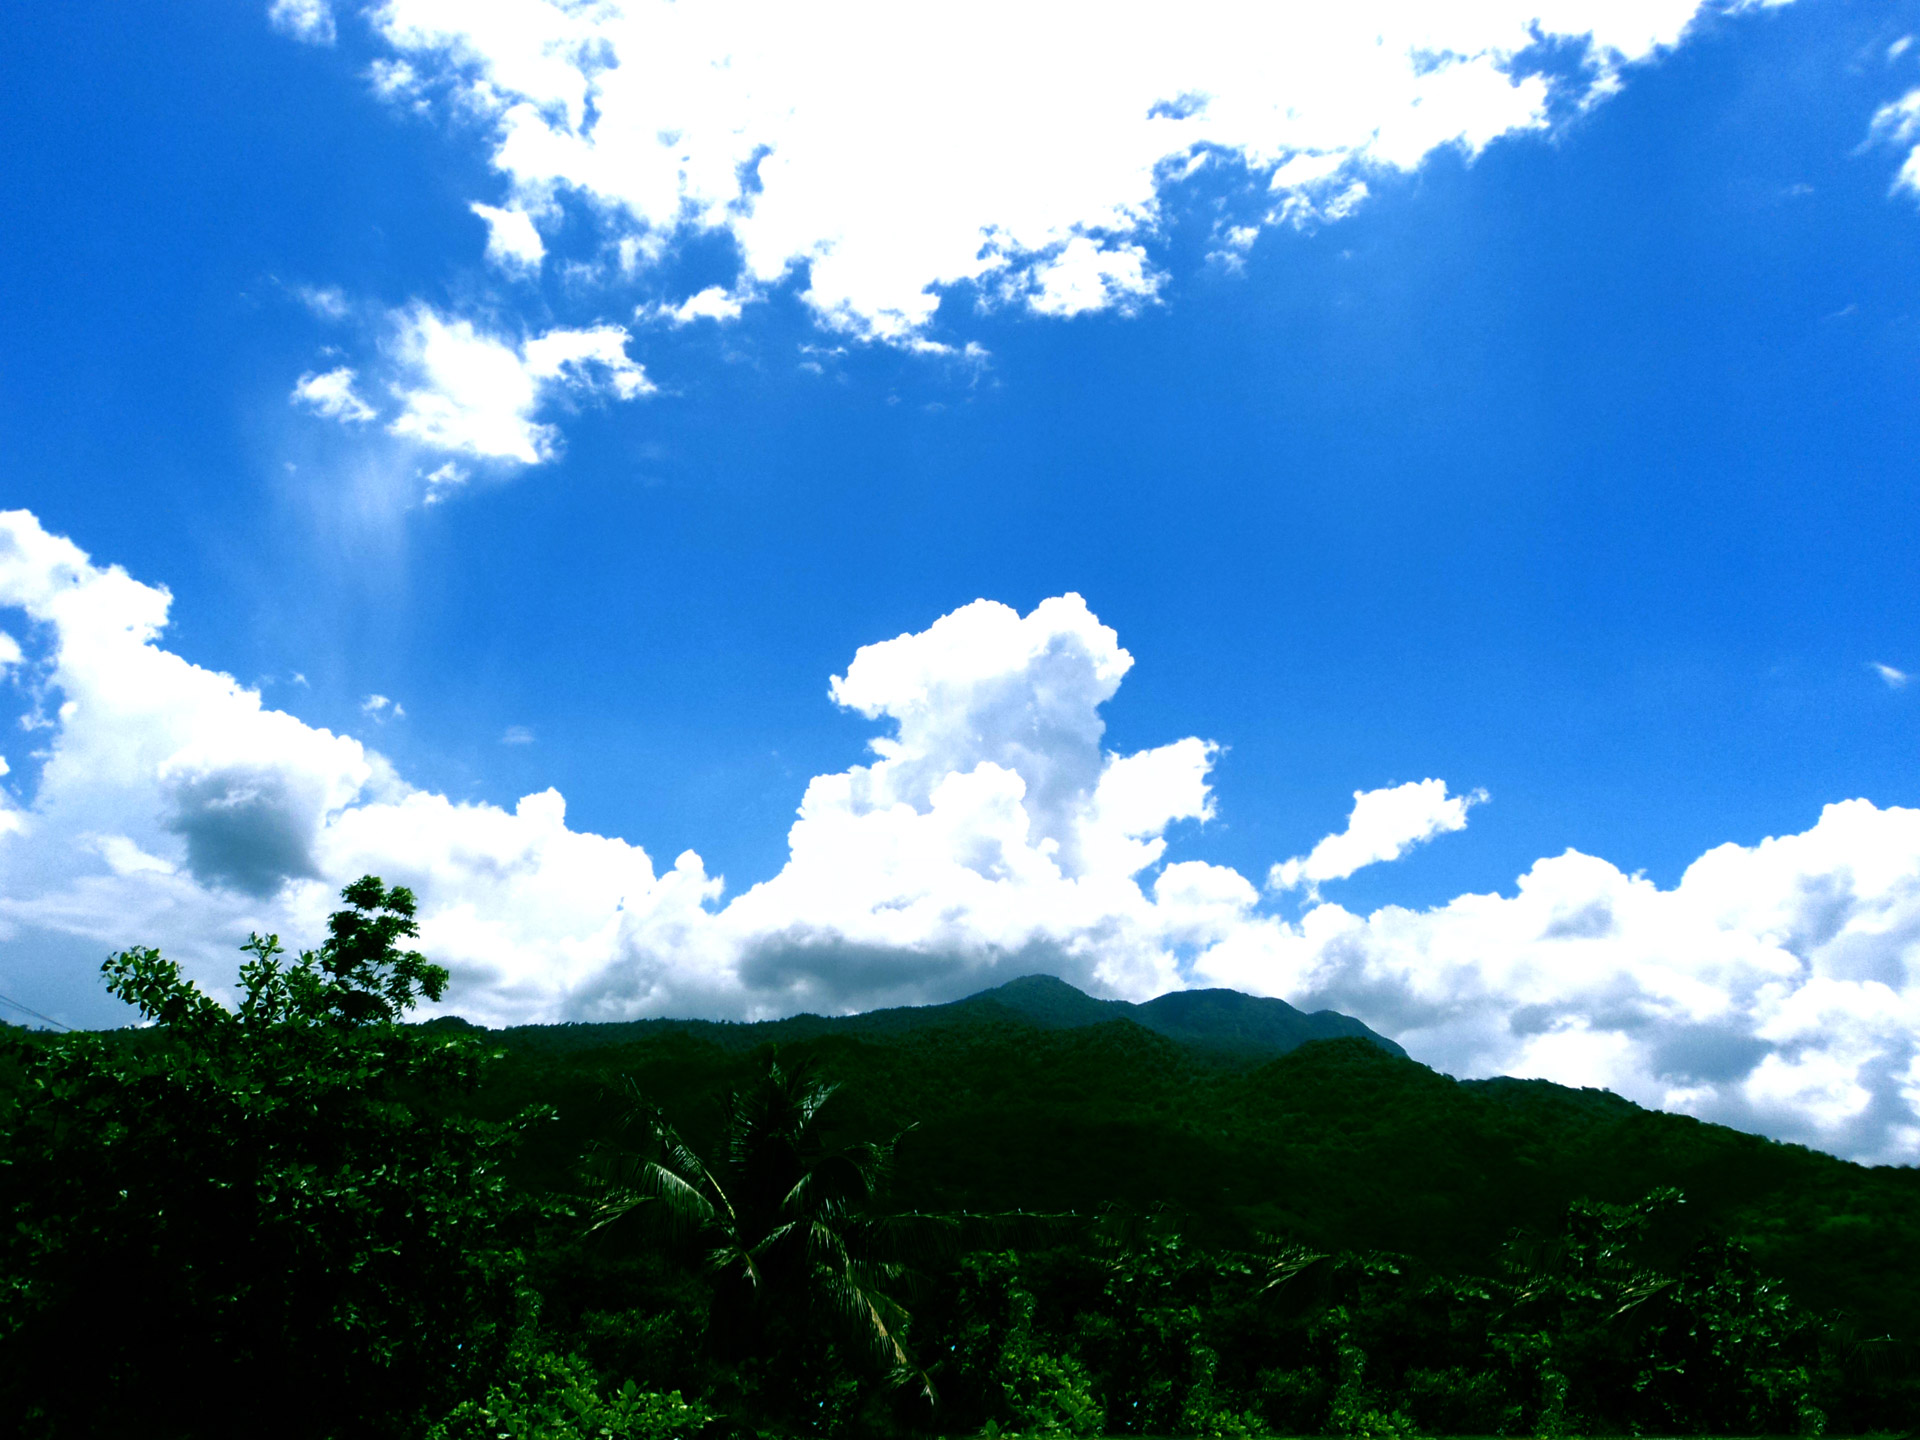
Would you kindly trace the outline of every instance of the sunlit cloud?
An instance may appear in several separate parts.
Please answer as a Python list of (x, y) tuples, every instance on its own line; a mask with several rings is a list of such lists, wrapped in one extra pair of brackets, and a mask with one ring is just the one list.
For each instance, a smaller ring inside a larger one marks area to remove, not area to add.
[[(1040, 970), (1099, 993), (1136, 999), (1188, 985), (1224, 985), (1351, 1013), (1453, 1074), (1534, 1074), (1874, 1160), (1920, 1160), (1920, 812), (1854, 800), (1828, 806), (1805, 832), (1708, 850), (1669, 889), (1576, 850), (1534, 861), (1509, 893), (1466, 894), (1426, 910), (1387, 906), (1362, 916), (1323, 902), (1293, 920), (1265, 909), (1257, 886), (1237, 870), (1188, 856), (1215, 814), (1213, 743), (1191, 736), (1123, 754), (1106, 748), (1103, 715), (1135, 661), (1078, 595), (1055, 596), (1025, 614), (983, 599), (856, 653), (830, 684), (832, 701), (878, 726), (867, 758), (804, 785), (779, 873), (734, 896), (691, 849), (663, 867), (631, 841), (575, 830), (551, 788), (506, 806), (458, 801), (410, 783), (377, 751), (265, 705), (258, 692), (164, 647), (171, 598), (14, 512), (0, 518), (0, 608), (23, 612), (39, 641), (7, 652), (44, 675), (40, 774), (17, 798), (0, 791), (0, 942), (15, 972), (90, 947), (159, 943), (207, 982), (231, 983), (235, 947), (251, 929), (314, 934), (344, 880), (372, 871), (418, 891), (426, 948), (454, 971), (453, 1006), (488, 1023), (671, 1014), (747, 1018), (945, 999)], [(1435, 779), (1357, 794), (1347, 825), (1282, 874), (1328, 881), (1465, 826), (1475, 799)]]

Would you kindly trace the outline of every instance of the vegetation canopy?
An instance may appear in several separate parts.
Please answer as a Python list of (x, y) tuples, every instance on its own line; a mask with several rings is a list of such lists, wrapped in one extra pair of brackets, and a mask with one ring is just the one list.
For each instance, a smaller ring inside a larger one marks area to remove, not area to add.
[(348, 887), (320, 945), (289, 958), (274, 935), (249, 938), (232, 1006), (221, 1005), (147, 947), (110, 956), (104, 979), (147, 1023), (101, 1036), (7, 1032), (0, 1058), (0, 1426), (26, 1436), (584, 1437), (994, 1435), (1469, 1435), (1906, 1433), (1920, 1416), (1913, 1295), (1920, 1292), (1920, 1174), (1870, 1168), (1542, 1082), (1456, 1082), (1418, 1065), (1357, 1023), (1219, 991), (1173, 1005), (1115, 1006), (1039, 976), (948, 1006), (753, 1026), (666, 1022), (485, 1031), (451, 1018), (408, 1024), (414, 1006), (443, 996), (449, 976), (418, 952), (413, 895), (368, 876)]

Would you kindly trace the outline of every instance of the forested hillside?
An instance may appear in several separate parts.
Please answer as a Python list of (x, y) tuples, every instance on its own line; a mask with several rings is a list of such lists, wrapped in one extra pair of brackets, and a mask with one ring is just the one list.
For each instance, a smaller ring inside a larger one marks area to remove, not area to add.
[(1873, 1168), (1541, 1081), (1458, 1082), (1418, 1064), (1353, 1020), (1218, 990), (1122, 1006), (1037, 976), (952, 1005), (746, 1025), (669, 1021), (484, 1031), (453, 1018), (406, 1024), (408, 1009), (445, 992), (447, 972), (412, 950), (413, 896), (370, 877), (349, 887), (322, 946), (289, 959), (271, 936), (251, 942), (234, 1011), (215, 1004), (151, 949), (112, 956), (104, 978), (150, 1025), (96, 1036), (9, 1032), (0, 1048), (0, 1417), (8, 1433), (516, 1440), (705, 1436), (1796, 1434), (1906, 1432), (1920, 1416), (1920, 1170)]
[[(1016, 982), (958, 1004), (827, 1020), (809, 1017), (753, 1025), (671, 1022), (519, 1028), (486, 1036), (505, 1051), (485, 1091), (489, 1113), (502, 1116), (534, 1103), (556, 1108), (528, 1157), (554, 1180), (617, 1121), (626, 1084), (658, 1103), (688, 1136), (711, 1144), (724, 1120), (719, 1097), (748, 1080), (771, 1052), (841, 1083), (838, 1123), (851, 1133), (890, 1133), (912, 1125), (898, 1152), (894, 1193), (905, 1207), (1097, 1211), (1110, 1204), (1172, 1207), (1192, 1234), (1230, 1245), (1282, 1234), (1319, 1247), (1393, 1250), (1452, 1267), (1484, 1261), (1514, 1227), (1551, 1226), (1575, 1198), (1627, 1203), (1663, 1186), (1684, 1191), (1688, 1228), (1737, 1236), (1812, 1305), (1846, 1307), (1872, 1329), (1920, 1331), (1920, 1170), (1861, 1167), (1819, 1152), (1640, 1107), (1608, 1092), (1505, 1079), (1459, 1082), (1416, 1063), (1348, 1017), (1311, 1017), (1356, 1038), (1251, 1044), (1194, 1027), (1180, 1043), (1133, 1018), (1180, 996), (1139, 1007), (1094, 1000), (1057, 980)], [(1215, 991), (1204, 994), (1300, 1016), (1281, 1002)]]

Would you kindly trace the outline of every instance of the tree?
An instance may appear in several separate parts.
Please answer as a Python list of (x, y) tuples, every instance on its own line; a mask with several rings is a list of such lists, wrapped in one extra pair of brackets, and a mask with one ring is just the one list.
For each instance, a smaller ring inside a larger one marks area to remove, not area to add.
[(647, 1217), (696, 1242), (715, 1290), (711, 1334), (741, 1375), (747, 1403), (805, 1420), (811, 1428), (835, 1428), (860, 1398), (859, 1373), (914, 1388), (930, 1403), (933, 1389), (904, 1342), (908, 1313), (899, 1296), (910, 1279), (909, 1262), (952, 1250), (966, 1217), (883, 1213), (879, 1206), (898, 1136), (883, 1142), (830, 1143), (822, 1116), (837, 1087), (821, 1081), (805, 1064), (786, 1069), (772, 1058), (752, 1083), (727, 1097), (725, 1143), (711, 1165), (657, 1111), (641, 1102), (634, 1115), (643, 1136), (642, 1149), (608, 1151), (599, 1158), (604, 1184), (594, 1228)]
[(455, 1118), (449, 1107), (475, 1086), (486, 1058), (473, 1040), (398, 1022), (418, 1000), (442, 995), (448, 973), (400, 943), (417, 935), (413, 894), (369, 875), (346, 888), (323, 945), (286, 962), (277, 936), (251, 937), (236, 1009), (221, 1007), (154, 949), (139, 947), (110, 956), (103, 967), (109, 991), (139, 1008), (147, 1029), (5, 1043), (10, 1082), (0, 1100), (0, 1425), (22, 1434), (362, 1436), (401, 1433), (471, 1391), (480, 1369), (504, 1348), (512, 1321), (515, 1260), (505, 1227), (515, 1208), (502, 1173), (518, 1128)]

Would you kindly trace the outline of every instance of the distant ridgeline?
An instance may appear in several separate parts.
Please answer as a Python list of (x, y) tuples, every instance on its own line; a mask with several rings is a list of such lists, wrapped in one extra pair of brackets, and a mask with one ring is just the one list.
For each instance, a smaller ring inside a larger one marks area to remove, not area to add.
[(1095, 999), (1052, 977), (1030, 976), (951, 1004), (748, 1024), (674, 1020), (522, 1027), (487, 1033), (506, 1052), (488, 1084), (483, 1109), (501, 1117), (531, 1103), (554, 1106), (557, 1118), (533, 1136), (527, 1162), (561, 1186), (588, 1147), (614, 1134), (632, 1088), (656, 1104), (699, 1146), (720, 1138), (722, 1094), (747, 1080), (770, 1045), (787, 1065), (809, 1059), (843, 1088), (832, 1106), (850, 1136), (912, 1129), (900, 1146), (893, 1195), (907, 1208), (1099, 1212), (1103, 1207), (1166, 1208), (1195, 1239), (1232, 1245), (1285, 1236), (1321, 1249), (1390, 1250), (1451, 1270), (1483, 1270), (1515, 1229), (1554, 1230), (1575, 1198), (1628, 1203), (1666, 1185), (1685, 1191), (1685, 1227), (1737, 1237), (1807, 1305), (1849, 1310), (1868, 1331), (1920, 1337), (1912, 1297), (1920, 1294), (1920, 1169), (1859, 1166), (1825, 1154), (1636, 1105), (1608, 1092), (1511, 1079), (1458, 1081), (1427, 1068), (1353, 1018), (1226, 990), (1176, 992), (1141, 1005)]
[(1119, 1021), (1129, 1022), (1194, 1048), (1237, 1059), (1270, 1060), (1312, 1041), (1345, 1038), (1362, 1039), (1404, 1059), (1405, 1051), (1358, 1020), (1328, 1009), (1307, 1014), (1279, 999), (1252, 996), (1228, 989), (1176, 991), (1142, 1004), (1098, 999), (1053, 976), (1033, 974), (949, 1004), (883, 1009), (839, 1018), (805, 1014), (775, 1021), (748, 1023), (663, 1019), (610, 1023), (515, 1027), (500, 1033), (509, 1046), (542, 1049), (598, 1049), (666, 1031), (680, 1031), (735, 1049), (788, 1043), (837, 1034), (881, 1040), (921, 1029), (1012, 1022), (1050, 1030), (1077, 1029)]

